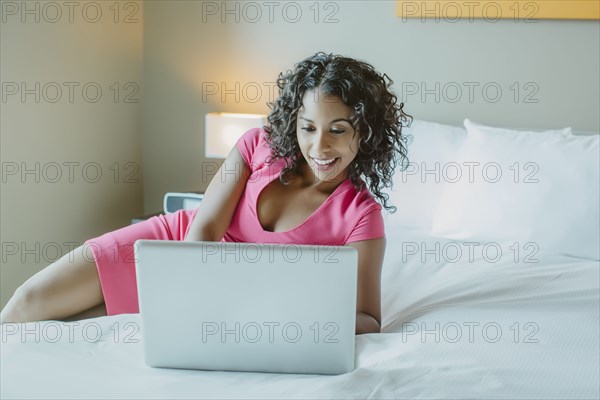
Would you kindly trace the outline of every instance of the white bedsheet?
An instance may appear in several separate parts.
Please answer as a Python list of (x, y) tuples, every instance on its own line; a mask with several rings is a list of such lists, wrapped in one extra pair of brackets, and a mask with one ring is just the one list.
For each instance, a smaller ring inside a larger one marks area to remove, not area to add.
[[(600, 285), (599, 262), (549, 254), (535, 254), (522, 243), (519, 254), (506, 248), (498, 262), (492, 262), (495, 247), (488, 247), (488, 262), (482, 256), (482, 245), (472, 245), (473, 259), (469, 257), (467, 245), (436, 238), (417, 232), (388, 232), (388, 243), (382, 279), (383, 333), (356, 336), (356, 369), (352, 373), (336, 376), (295, 375), (156, 369), (145, 366), (139, 316), (134, 314), (91, 319), (74, 324), (54, 321), (2, 325), (0, 398), (11, 398), (437, 398), (493, 398), (596, 399), (600, 398), (599, 299)], [(454, 255), (451, 250), (463, 247), (463, 255), (455, 262), (448, 262)], [(523, 262), (528, 253), (538, 262)]]

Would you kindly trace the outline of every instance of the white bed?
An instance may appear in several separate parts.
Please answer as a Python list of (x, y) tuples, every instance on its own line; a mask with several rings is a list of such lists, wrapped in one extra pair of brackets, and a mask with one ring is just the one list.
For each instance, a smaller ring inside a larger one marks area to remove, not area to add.
[[(580, 217), (571, 211), (569, 220), (549, 233), (540, 231), (538, 225), (560, 217), (548, 217), (549, 208), (541, 212), (542, 220), (505, 221), (509, 226), (488, 226), (485, 217), (481, 227), (467, 224), (452, 228), (452, 221), (442, 218), (452, 193), (438, 184), (415, 187), (407, 180), (403, 185), (416, 199), (403, 198), (406, 208), (393, 216), (386, 216), (387, 247), (382, 276), (383, 333), (356, 336), (356, 368), (352, 373), (336, 376), (295, 375), (155, 369), (145, 366), (139, 316), (134, 314), (98, 318), (72, 323), (52, 321), (2, 325), (0, 398), (395, 398), (600, 399), (600, 283), (597, 234), (598, 224), (598, 179), (580, 193), (569, 193), (572, 203), (587, 211)], [(437, 137), (434, 141), (445, 150), (428, 149), (435, 161), (455, 156), (465, 139), (461, 138), (454, 148)], [(562, 150), (574, 138), (562, 133), (548, 133), (544, 138), (555, 135)], [(570, 223), (577, 223), (586, 236), (577, 236), (571, 244), (563, 235), (574, 235)], [(591, 155), (598, 154), (597, 139), (591, 136), (581, 140), (592, 140)], [(497, 209), (503, 205), (487, 201), (480, 206)], [(547, 197), (553, 194), (541, 185), (537, 186)], [(423, 123), (429, 135), (436, 127)], [(395, 203), (399, 206), (397, 197), (406, 192), (393, 193)], [(497, 238), (488, 238), (494, 231), (499, 233)], [(478, 190), (475, 184), (464, 190)], [(539, 177), (547, 178), (542, 167)], [(457, 130), (448, 137), (463, 134)]]

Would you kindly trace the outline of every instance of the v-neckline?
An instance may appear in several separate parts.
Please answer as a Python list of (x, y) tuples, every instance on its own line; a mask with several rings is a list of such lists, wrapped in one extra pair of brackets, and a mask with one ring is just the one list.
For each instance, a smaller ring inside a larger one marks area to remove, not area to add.
[(264, 233), (271, 234), (283, 234), (292, 232), (298, 229), (304, 225), (326, 205), (333, 197), (338, 195), (341, 191), (341, 188), (346, 186), (349, 181), (349, 178), (347, 178), (338, 185), (334, 190), (316, 210), (312, 213), (303, 221), (300, 224), (293, 228), (285, 231), (273, 231), (265, 230), (259, 218), (258, 213), (258, 201), (260, 196), (267, 186), (271, 184), (274, 180), (279, 178), (280, 171), (277, 171), (272, 174), (269, 177), (266, 184), (260, 188), (258, 194), (253, 202), (254, 206), (254, 210), (256, 217), (256, 221), (259, 227)]

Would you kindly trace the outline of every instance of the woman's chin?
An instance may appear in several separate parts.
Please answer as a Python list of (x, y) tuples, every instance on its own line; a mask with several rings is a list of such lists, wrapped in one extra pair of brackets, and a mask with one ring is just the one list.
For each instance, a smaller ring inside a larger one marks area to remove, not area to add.
[(315, 177), (315, 183), (331, 184), (333, 185), (341, 183), (342, 181), (346, 179), (347, 176), (348, 175), (338, 171), (333, 171), (330, 173), (323, 173), (322, 171), (313, 169), (314, 179)]

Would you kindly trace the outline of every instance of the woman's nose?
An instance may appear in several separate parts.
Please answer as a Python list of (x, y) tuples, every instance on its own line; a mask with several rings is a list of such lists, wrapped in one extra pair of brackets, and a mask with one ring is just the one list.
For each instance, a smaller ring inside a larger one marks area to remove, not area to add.
[(322, 130), (317, 130), (313, 140), (313, 146), (319, 153), (323, 153), (328, 151), (330, 148), (330, 144), (328, 134)]

